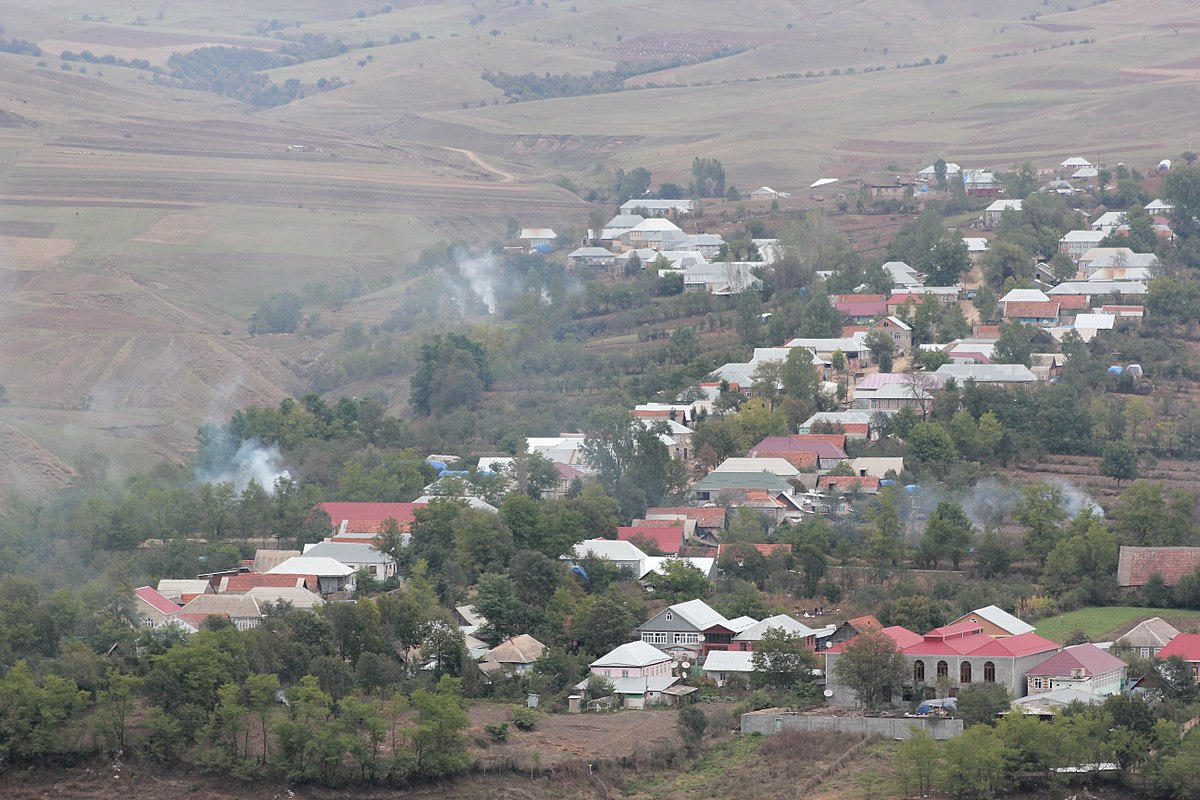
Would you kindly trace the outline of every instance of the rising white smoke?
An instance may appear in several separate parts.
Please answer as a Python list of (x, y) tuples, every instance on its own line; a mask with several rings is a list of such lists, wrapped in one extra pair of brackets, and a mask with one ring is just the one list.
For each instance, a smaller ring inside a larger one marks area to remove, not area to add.
[(208, 483), (232, 483), (239, 494), (246, 489), (251, 480), (255, 481), (269, 494), (273, 494), (276, 480), (281, 477), (290, 477), (290, 473), (282, 466), (282, 456), (278, 447), (274, 445), (267, 447), (256, 439), (243, 442), (226, 465), (201, 479)]
[(1059, 488), (1064, 498), (1064, 508), (1070, 518), (1074, 518), (1080, 514), (1090, 511), (1093, 515), (1102, 518), (1106, 517), (1103, 510), (1093, 497), (1065, 479), (1059, 478), (1052, 478), (1050, 482)]
[(489, 313), (494, 314), (497, 308), (496, 283), (499, 279), (500, 263), (494, 255), (487, 253), (480, 255), (469, 255), (458, 253), (456, 257), (456, 264), (460, 273), (473, 293), (487, 306)]

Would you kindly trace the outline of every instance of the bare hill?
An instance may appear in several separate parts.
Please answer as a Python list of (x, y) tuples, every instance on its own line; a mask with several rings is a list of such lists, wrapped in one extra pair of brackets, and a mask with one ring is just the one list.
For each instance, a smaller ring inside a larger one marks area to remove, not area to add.
[[(378, 290), (423, 247), (441, 239), (494, 240), (510, 218), (580, 232), (592, 207), (555, 184), (565, 177), (587, 188), (618, 167), (647, 166), (658, 180), (683, 180), (695, 156), (721, 158), (731, 182), (745, 189), (765, 183), (796, 193), (824, 174), (845, 179), (912, 170), (942, 156), (966, 165), (1003, 168), (1020, 159), (1056, 163), (1067, 155), (1150, 163), (1185, 150), (1200, 118), (1194, 98), (1200, 70), (1200, 34), (1190, 0), (1116, 0), (1075, 10), (1060, 0), (985, 3), (980, 0), (749, 0), (731, 14), (727, 1), (480, 4), (456, 0), (371, 6), (357, 2), (261, 0), (252, 6), (216, 0), (153, 12), (130, 3), (84, 14), (65, 0), (14, 0), (6, 9), (4, 37), (37, 43), (42, 55), (0, 53), (0, 320), (7, 334), (0, 356), (0, 379), (11, 401), (0, 410), (29, 474), (2, 479), (25, 488), (61, 482), (81, 446), (95, 446), (130, 464), (185, 455), (197, 425), (249, 402), (270, 402), (306, 389), (310, 367), (335, 340), (248, 335), (250, 314), (271, 293), (355, 278)], [(164, 71), (172, 54), (219, 45), (275, 53), (305, 36), (351, 49), (267, 72), (270, 82), (310, 87), (307, 96), (269, 108), (253, 107), (214, 92), (182, 88)], [(627, 70), (619, 91), (516, 102), (482, 73), (609, 75), (617, 67)], [(330, 329), (387, 318), (392, 293), (338, 308), (317, 308)]]

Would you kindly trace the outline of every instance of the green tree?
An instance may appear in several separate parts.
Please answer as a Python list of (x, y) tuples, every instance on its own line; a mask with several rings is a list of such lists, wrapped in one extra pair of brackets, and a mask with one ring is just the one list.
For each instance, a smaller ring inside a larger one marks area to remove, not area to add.
[(992, 729), (986, 726), (975, 726), (965, 731), (963, 735), (945, 743), (943, 750), (945, 765), (943, 788), (953, 796), (965, 800), (990, 800), (1000, 795), (1007, 789), (1009, 772), (1005, 760), (1005, 747)]
[(769, 627), (755, 645), (752, 655), (752, 671), (750, 675), (751, 686), (755, 688), (767, 688), (788, 692), (809, 693), (813, 678), (812, 673), (816, 665), (815, 655), (802, 636), (792, 633), (781, 627)]
[(469, 723), (465, 710), (460, 681), (443, 675), (434, 691), (420, 689), (412, 694), (411, 703), (418, 713), (417, 727), (412, 736), (412, 745), (415, 755), (414, 776), (424, 780), (437, 780), (462, 772), (470, 765), (471, 759), (466, 740), (461, 732)]
[(485, 573), (479, 577), (474, 608), (488, 621), (483, 632), (485, 637), (495, 642), (502, 641), (527, 630), (529, 615), (517, 595), (516, 587), (509, 576), (501, 574)]
[(863, 338), (863, 343), (871, 353), (872, 358), (879, 366), (880, 373), (891, 373), (896, 347), (890, 335), (884, 330), (872, 330)]
[(684, 705), (678, 712), (676, 727), (684, 744), (685, 749), (689, 755), (694, 756), (700, 752), (701, 745), (708, 726), (708, 720), (705, 712), (695, 705)]
[(834, 663), (834, 672), (840, 682), (853, 691), (858, 701), (870, 711), (891, 703), (893, 697), (897, 695), (908, 678), (908, 665), (896, 644), (888, 635), (880, 631), (869, 631), (860, 634), (846, 643), (843, 654)]
[(932, 735), (925, 730), (914, 725), (910, 729), (910, 734), (908, 739), (899, 744), (893, 761), (899, 790), (906, 797), (926, 797), (932, 793), (937, 776), (937, 772), (941, 759), (939, 748)]
[(1008, 364), (1019, 364), (1029, 367), (1032, 362), (1033, 343), (1032, 334), (1028, 327), (1020, 323), (1012, 322), (1000, 325), (1000, 337), (994, 348), (995, 363)]
[(482, 392), (490, 388), (492, 383), (492, 374), (484, 345), (463, 334), (437, 334), (421, 345), (417, 370), (411, 381), (410, 403), (419, 414), (429, 415), (435, 412), (440, 415), (461, 407), (473, 407), (479, 400)]
[(966, 726), (992, 723), (1003, 712), (1010, 708), (1011, 698), (1002, 684), (974, 683), (959, 689), (954, 716), (963, 719)]
[(280, 333), (293, 333), (298, 327), (304, 302), (295, 294), (286, 291), (272, 294), (260, 304), (252, 316), (249, 328), (251, 334)]
[(1173, 169), (1165, 180), (1162, 192), (1163, 198), (1172, 204), (1171, 219), (1172, 229), (1177, 236), (1187, 239), (1200, 233), (1200, 168), (1188, 163), (1184, 168)]
[(958, 454), (952, 437), (939, 422), (920, 422), (913, 428), (906, 440), (907, 449), (910, 456), (920, 463), (936, 467), (945, 467), (957, 460)]
[(1026, 485), (1021, 501), (1013, 508), (1013, 518), (1027, 529), (1024, 539), (1026, 551), (1043, 562), (1056, 545), (1062, 533), (1062, 527), (1067, 518), (1062, 491), (1059, 487), (1043, 482)]
[(697, 569), (681, 559), (667, 559), (657, 571), (648, 576), (647, 580), (654, 593), (654, 597), (676, 602), (707, 597), (712, 589), (708, 579)]
[(1103, 451), (1101, 465), (1101, 474), (1116, 479), (1118, 484), (1126, 480), (1135, 480), (1138, 476), (1138, 456), (1136, 448), (1129, 442), (1122, 440), (1107, 443)]
[(922, 560), (932, 564), (936, 568), (941, 559), (950, 559), (956, 569), (970, 548), (973, 536), (973, 526), (960, 505), (949, 501), (941, 501), (929, 519), (920, 546), (919, 555)]

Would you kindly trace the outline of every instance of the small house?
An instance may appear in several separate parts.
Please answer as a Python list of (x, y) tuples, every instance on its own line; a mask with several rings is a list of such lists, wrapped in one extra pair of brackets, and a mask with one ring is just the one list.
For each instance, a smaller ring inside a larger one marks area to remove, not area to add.
[(1155, 617), (1141, 622), (1118, 639), (1118, 643), (1128, 646), (1135, 653), (1143, 658), (1151, 658), (1158, 657), (1163, 648), (1179, 635), (1179, 631), (1160, 617)]
[(1065, 648), (1029, 670), (1026, 674), (1029, 694), (1068, 688), (1103, 696), (1119, 693), (1123, 687), (1127, 668), (1125, 662), (1090, 643)]

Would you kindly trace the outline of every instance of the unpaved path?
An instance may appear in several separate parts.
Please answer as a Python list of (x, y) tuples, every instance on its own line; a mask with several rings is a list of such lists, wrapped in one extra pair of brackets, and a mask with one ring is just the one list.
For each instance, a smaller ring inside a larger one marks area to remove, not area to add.
[(509, 173), (494, 167), (485, 162), (476, 154), (469, 150), (443, 146), (442, 149), (449, 151), (456, 152), (464, 155), (477, 166), (485, 171), (495, 174), (501, 178), (501, 183), (509, 183), (515, 181), (515, 176)]

